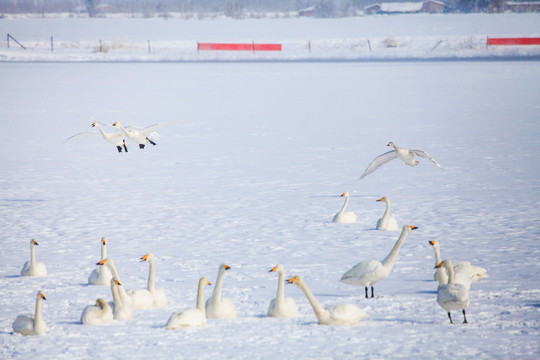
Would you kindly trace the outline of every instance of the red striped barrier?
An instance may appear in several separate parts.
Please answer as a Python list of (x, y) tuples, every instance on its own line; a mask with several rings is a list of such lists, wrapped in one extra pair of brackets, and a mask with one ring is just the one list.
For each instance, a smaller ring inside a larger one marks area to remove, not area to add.
[(487, 43), (487, 45), (540, 45), (540, 38), (488, 38)]
[(198, 50), (214, 50), (221, 51), (225, 50), (232, 51), (282, 51), (282, 44), (266, 44), (244, 43), (198, 43)]

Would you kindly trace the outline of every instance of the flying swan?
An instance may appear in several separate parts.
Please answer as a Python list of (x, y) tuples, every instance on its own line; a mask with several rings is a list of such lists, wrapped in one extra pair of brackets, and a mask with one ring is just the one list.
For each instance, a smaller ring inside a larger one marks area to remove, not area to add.
[(386, 146), (391, 146), (395, 149), (380, 155), (373, 160), (362, 175), (359, 177), (362, 179), (374, 171), (379, 167), (383, 165), (396, 158), (398, 158), (404, 162), (404, 163), (413, 167), (419, 164), (419, 161), (415, 160), (414, 155), (427, 158), (443, 171), (444, 171), (441, 165), (432, 158), (429, 154), (424, 151), (420, 150), (411, 150), (403, 148), (396, 146), (393, 142), (389, 142)]
[(132, 126), (127, 129), (125, 128), (117, 121), (112, 126), (119, 128), (128, 138), (135, 143), (139, 144), (140, 149), (144, 149), (146, 144), (151, 144), (155, 146), (156, 144), (154, 140), (159, 138), (159, 134), (154, 131), (159, 130), (157, 129), (176, 123), (174, 122), (157, 123), (141, 129)]
[(344, 204), (343, 205), (340, 211), (334, 216), (333, 221), (333, 222), (340, 223), (356, 223), (357, 221), (357, 215), (353, 212), (348, 212), (346, 211), (349, 201), (349, 196), (350, 196), (348, 192), (345, 192), (340, 196), (345, 198)]
[(164, 307), (167, 303), (167, 297), (164, 292), (162, 288), (155, 288), (155, 257), (153, 253), (149, 253), (140, 258), (141, 261), (148, 261), (149, 265), (149, 273), (147, 286), (147, 290), (152, 294), (153, 298), (153, 307), (157, 308)]
[(467, 323), (465, 308), (469, 305), (469, 291), (466, 286), (454, 282), (454, 272), (452, 263), (448, 260), (444, 260), (435, 267), (438, 268), (444, 267), (448, 273), (448, 284), (438, 285), (437, 302), (447, 312), (450, 323), (453, 323), (451, 315), (451, 310), (462, 310), (464, 319), (463, 323)]
[(223, 277), (226, 271), (230, 269), (229, 265), (224, 264), (219, 265), (218, 274), (215, 287), (211, 296), (206, 302), (205, 309), (207, 318), (222, 318), (220, 319), (235, 318), (236, 314), (235, 306), (231, 299), (223, 297), (221, 293), (222, 289)]
[(403, 242), (411, 230), (417, 229), (417, 227), (409, 225), (404, 225), (400, 235), (394, 246), (386, 258), (381, 262), (374, 260), (363, 261), (357, 264), (343, 275), (340, 281), (355, 286), (365, 286), (365, 297), (368, 298), (368, 287), (371, 287), (371, 297), (374, 298), (374, 284), (388, 277), (397, 259), (398, 253)]
[(30, 240), (30, 249), (31, 255), (30, 260), (25, 262), (21, 270), (21, 276), (47, 276), (47, 270), (45, 264), (41, 262), (37, 262), (35, 252), (35, 246), (39, 245), (35, 239)]
[[(120, 131), (108, 132), (104, 131), (101, 125), (104, 125), (97, 122), (93, 122), (90, 126), (98, 128), (99, 132), (105, 140), (113, 145), (117, 148), (118, 152), (122, 152), (122, 150), (128, 152), (127, 144), (126, 144), (123, 133)], [(98, 133), (92, 132), (82, 132), (84, 133), (79, 133), (72, 136), (64, 141), (69, 141), (76, 138), (89, 135), (99, 135)]]
[(399, 225), (394, 217), (390, 215), (390, 210), (391, 206), (389, 198), (385, 196), (377, 200), (377, 202), (383, 202), (387, 205), (384, 213), (382, 217), (377, 221), (376, 226), (376, 230), (391, 231), (399, 231), (400, 229)]
[(288, 280), (288, 283), (297, 285), (304, 293), (311, 305), (320, 325), (354, 325), (368, 316), (363, 310), (352, 304), (341, 304), (331, 305), (323, 308), (309, 289), (301, 276), (294, 276)]
[(111, 308), (107, 302), (101, 298), (97, 298), (95, 305), (90, 305), (85, 307), (82, 313), (80, 320), (82, 324), (87, 325), (98, 325), (110, 323), (113, 321), (113, 312)]
[(206, 277), (202, 277), (199, 281), (198, 286), (196, 308), (187, 308), (172, 314), (165, 326), (165, 329), (174, 330), (189, 327), (201, 327), (206, 325), (206, 315), (204, 301), (204, 287), (207, 285), (211, 285)]
[(295, 301), (290, 297), (285, 297), (284, 292), (284, 286), (285, 282), (284, 269), (283, 265), (279, 264), (269, 271), (278, 273), (278, 284), (276, 298), (272, 299), (269, 305), (267, 316), (271, 317), (284, 318), (289, 318), (296, 317), (299, 315), (297, 307)]
[[(109, 286), (112, 275), (111, 271), (108, 267), (98, 266), (91, 273), (88, 279), (88, 285), (96, 285)], [(101, 242), (101, 260), (107, 259), (107, 239), (104, 237), (102, 237)]]
[(13, 331), (24, 335), (39, 335), (47, 332), (47, 328), (42, 316), (42, 300), (46, 300), (44, 293), (38, 290), (36, 298), (35, 311), (34, 315), (29, 314), (27, 315), (18, 315), (12, 325)]

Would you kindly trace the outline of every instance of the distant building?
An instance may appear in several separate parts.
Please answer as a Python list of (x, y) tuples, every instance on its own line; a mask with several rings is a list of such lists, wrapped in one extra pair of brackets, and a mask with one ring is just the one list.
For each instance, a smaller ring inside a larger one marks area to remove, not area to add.
[(517, 12), (540, 12), (540, 1), (508, 1), (504, 3), (504, 11)]
[(441, 13), (447, 10), (447, 6), (445, 3), (438, 1), (430, 0), (420, 2), (403, 2), (381, 3), (376, 3), (368, 6), (363, 10), (367, 14), (400, 14), (423, 13)]
[(306, 8), (299, 11), (298, 14), (300, 16), (304, 16), (309, 17), (314, 15), (316, 8), (315, 6), (311, 6), (311, 7)]

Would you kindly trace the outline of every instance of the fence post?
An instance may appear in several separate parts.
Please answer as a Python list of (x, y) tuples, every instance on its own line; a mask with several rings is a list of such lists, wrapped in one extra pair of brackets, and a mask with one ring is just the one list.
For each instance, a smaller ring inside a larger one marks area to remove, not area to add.
[(7, 35), (8, 49), (9, 47), (9, 40), (10, 38), (14, 41), (25, 50), (26, 50), (26, 47), (24, 46), (19, 42), (12, 36), (8, 33)]
[(150, 40), (148, 40), (148, 52), (150, 55), (151, 51)]
[(9, 37), (10, 37), (8, 33), (7, 35), (7, 48), (11, 47), (9, 45)]
[(100, 46), (100, 53), (104, 52), (102, 50), (102, 41), (100, 38), (99, 42)]
[(311, 43), (309, 39), (308, 41), (308, 45), (309, 53), (311, 53)]
[(51, 36), (51, 52), (55, 51), (54, 50), (53, 37), (53, 36)]
[(372, 52), (371, 44), (370, 43), (369, 39), (367, 39), (367, 41), (370, 52)]

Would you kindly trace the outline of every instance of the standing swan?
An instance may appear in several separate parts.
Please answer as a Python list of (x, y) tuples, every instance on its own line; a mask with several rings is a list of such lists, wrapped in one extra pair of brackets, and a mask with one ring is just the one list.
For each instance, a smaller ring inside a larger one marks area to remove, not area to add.
[(145, 255), (139, 260), (149, 262), (149, 273), (147, 286), (147, 290), (152, 294), (153, 298), (153, 307), (164, 307), (167, 303), (167, 298), (162, 288), (155, 288), (155, 257), (153, 253), (149, 253)]
[(133, 315), (132, 311), (129, 305), (125, 304), (120, 297), (120, 289), (123, 290), (122, 285), (117, 278), (112, 278), (110, 286), (114, 304), (113, 311), (113, 315), (114, 319), (124, 320), (127, 319), (132, 319)]
[(206, 325), (206, 315), (204, 303), (204, 287), (207, 285), (211, 285), (205, 276), (199, 280), (198, 287), (196, 308), (189, 308), (173, 313), (166, 324), (165, 329), (174, 330), (187, 327), (201, 327)]
[(223, 264), (219, 266), (217, 279), (216, 284), (211, 297), (206, 301), (206, 318), (220, 318), (224, 319), (229, 318), (236, 318), (236, 313), (235, 306), (231, 299), (222, 297), (221, 293), (222, 289), (223, 277), (226, 271), (230, 269), (229, 265)]
[(398, 158), (408, 165), (413, 167), (419, 164), (419, 161), (415, 160), (414, 155), (427, 158), (439, 168), (444, 171), (441, 165), (432, 158), (429, 154), (424, 151), (420, 150), (411, 150), (403, 148), (397, 146), (392, 142), (390, 142), (386, 145), (392, 147), (395, 149), (380, 155), (373, 160), (362, 175), (361, 174), (360, 179), (362, 179), (368, 175), (373, 172), (379, 167), (383, 165), (396, 158)]
[(363, 310), (352, 304), (337, 304), (326, 307), (326, 309), (321, 306), (309, 289), (301, 276), (294, 276), (288, 280), (288, 283), (297, 285), (303, 291), (311, 305), (320, 325), (354, 325), (368, 316)]
[(25, 262), (21, 270), (21, 276), (46, 276), (47, 272), (45, 264), (40, 262), (37, 262), (35, 252), (35, 246), (39, 245), (36, 240), (32, 239), (30, 242), (30, 247), (31, 255), (30, 260)]
[[(88, 279), (88, 285), (98, 285), (109, 286), (112, 275), (111, 270), (107, 267), (100, 266), (93, 270)], [(104, 237), (102, 237), (101, 242), (101, 260), (107, 259), (107, 239)]]
[(296, 317), (299, 315), (297, 307), (295, 301), (290, 297), (285, 297), (284, 292), (284, 286), (285, 282), (284, 275), (284, 267), (280, 264), (274, 267), (270, 272), (278, 272), (278, 286), (277, 291), (276, 298), (272, 299), (269, 305), (267, 316), (271, 317), (286, 318)]
[(385, 196), (377, 200), (377, 202), (381, 202), (381, 201), (385, 202), (386, 206), (385, 212), (383, 216), (377, 221), (376, 228), (378, 230), (399, 231), (399, 226), (395, 218), (390, 215), (390, 210), (391, 206), (389, 198)]
[(452, 263), (448, 260), (445, 260), (436, 266), (436, 268), (444, 267), (448, 272), (448, 283), (438, 286), (437, 302), (441, 307), (447, 311), (448, 317), (451, 323), (453, 323), (450, 311), (453, 310), (462, 310), (464, 319), (463, 323), (467, 323), (465, 308), (469, 305), (469, 291), (466, 286), (454, 282), (454, 272)]
[(43, 319), (42, 314), (42, 300), (46, 300), (44, 293), (38, 290), (36, 298), (35, 313), (34, 315), (29, 314), (27, 315), (18, 315), (15, 321), (13, 322), (12, 327), (14, 331), (22, 334), (23, 335), (39, 335), (45, 333), (47, 330), (46, 325)]
[(363, 261), (357, 264), (343, 275), (340, 281), (352, 285), (365, 287), (365, 297), (368, 298), (368, 287), (371, 286), (371, 297), (374, 298), (374, 284), (388, 277), (397, 259), (398, 253), (403, 242), (411, 230), (417, 229), (417, 227), (409, 225), (404, 225), (401, 233), (393, 248), (384, 260), (381, 262), (374, 260)]
[(84, 308), (81, 317), (81, 323), (85, 325), (98, 325), (105, 324), (109, 323), (113, 321), (113, 312), (111, 308), (107, 302), (101, 298), (98, 298), (95, 305), (90, 305)]
[(346, 209), (348, 205), (349, 201), (349, 194), (348, 192), (344, 192), (341, 196), (341, 197), (345, 197), (345, 200), (343, 205), (340, 211), (334, 216), (333, 221), (333, 222), (340, 223), (356, 223), (357, 221), (357, 215), (353, 212), (346, 212)]

